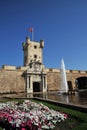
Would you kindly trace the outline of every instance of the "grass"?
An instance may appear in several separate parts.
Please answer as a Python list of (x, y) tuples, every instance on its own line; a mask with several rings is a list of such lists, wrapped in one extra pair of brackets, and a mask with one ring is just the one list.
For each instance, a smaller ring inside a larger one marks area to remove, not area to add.
[[(87, 114), (85, 113), (70, 109), (63, 107), (59, 107), (61, 106), (51, 104), (44, 101), (31, 100), (38, 103), (42, 103), (47, 106), (51, 109), (57, 110), (68, 114), (68, 119), (65, 120), (65, 121), (58, 123), (57, 124), (55, 128), (52, 130), (87, 130)], [(0, 102), (15, 101), (17, 100), (15, 99), (10, 99), (2, 98), (4, 99), (0, 99)], [(20, 103), (24, 100), (19, 100), (19, 104)], [(0, 129), (1, 130), (2, 130), (1, 126)]]

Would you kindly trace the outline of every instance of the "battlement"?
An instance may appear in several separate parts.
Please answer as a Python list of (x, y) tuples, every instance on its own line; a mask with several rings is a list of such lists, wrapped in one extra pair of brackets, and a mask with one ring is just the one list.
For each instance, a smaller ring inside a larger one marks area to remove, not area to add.
[[(85, 71), (81, 70), (66, 70), (66, 73), (74, 73), (72, 74), (77, 73), (78, 74), (79, 73), (83, 74), (87, 73), (87, 71), (83, 70)], [(60, 73), (61, 69), (48, 68), (46, 68), (46, 72), (56, 72)]]
[(60, 69), (57, 69), (49, 68), (44, 69), (47, 71), (45, 72), (60, 72)]
[(24, 67), (20, 66), (19, 67), (8, 65), (2, 65), (2, 68), (0, 68), (4, 70), (15, 71), (20, 70), (24, 71), (28, 69), (28, 66)]
[(31, 41), (29, 37), (26, 37), (26, 42), (24, 42), (22, 43), (23, 49), (24, 51), (26, 49), (28, 45), (33, 46), (31, 45), (35, 45), (39, 47), (39, 48), (43, 48), (44, 46), (44, 40), (40, 40), (40, 42), (32, 41)]
[(17, 70), (23, 70), (24, 71), (28, 69), (28, 66), (23, 67), (19, 66), (18, 68), (17, 66)]
[[(20, 70), (24, 71), (28, 69), (29, 66), (17, 66), (19, 67), (8, 65), (2, 65), (2, 68), (0, 69), (7, 70)], [(74, 73), (78, 74), (78, 73), (82, 74), (86, 74), (87, 72), (87, 71), (83, 70), (85, 71), (81, 70), (66, 70), (66, 73), (71, 73), (76, 74)], [(51, 68), (45, 68), (45, 71), (48, 72), (55, 72), (60, 73), (61, 71), (61, 69)]]
[(68, 70), (68, 73), (81, 73), (83, 74), (87, 73), (87, 71), (83, 70), (85, 71), (81, 70)]
[(16, 66), (4, 65), (2, 65), (2, 69), (7, 70), (16, 70)]

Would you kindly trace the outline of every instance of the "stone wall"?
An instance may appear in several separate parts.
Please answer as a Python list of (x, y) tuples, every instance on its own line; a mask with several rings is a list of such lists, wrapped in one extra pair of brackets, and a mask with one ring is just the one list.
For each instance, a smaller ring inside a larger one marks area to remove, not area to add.
[(60, 89), (60, 85), (61, 81), (60, 83), (61, 79), (60, 74), (60, 70), (54, 69), (47, 69), (47, 87), (48, 91), (58, 91)]
[(80, 77), (87, 77), (87, 71), (75, 70), (67, 70), (66, 73), (67, 77), (67, 81), (71, 81), (72, 83), (72, 85), (73, 89), (77, 89), (76, 88), (75, 80)]
[[(13, 92), (25, 92), (26, 86), (26, 79), (24, 77), (24, 72), (28, 69), (28, 65), (27, 67), (20, 67), (16, 68), (15, 66), (3, 66), (0, 70), (0, 93)], [(47, 74), (47, 90), (50, 91), (56, 91), (60, 90), (61, 82), (61, 78), (60, 69), (53, 69), (51, 68), (49, 69), (50, 68), (46, 69), (45, 70)], [(75, 87), (75, 82), (76, 78), (86, 76), (87, 78), (87, 71), (78, 71), (72, 70), (68, 70), (66, 71), (67, 77), (67, 81), (71, 81), (72, 82), (73, 90)]]
[(5, 67), (7, 66), (1, 68), (3, 69), (0, 69), (0, 93), (1, 93), (5, 92), (3, 93), (9, 92), (21, 92), (25, 91), (25, 81), (23, 75), (23, 70), (18, 69), (14, 68), (16, 69), (12, 69), (12, 66), (10, 70), (10, 67)]
[[(46, 69), (47, 73), (47, 85), (48, 91), (55, 91), (58, 90), (56, 91), (60, 90), (61, 84), (61, 76), (60, 69), (56, 69), (50, 68), (51, 69)], [(76, 87), (75, 80), (80, 77), (87, 77), (87, 71), (75, 70), (66, 70), (66, 72), (67, 82), (71, 82), (72, 84), (72, 88), (75, 89), (76, 89)]]
[[(0, 70), (0, 93), (15, 92), (25, 92), (26, 86), (26, 80), (24, 78), (24, 71), (28, 70), (27, 69), (27, 67), (20, 67), (16, 68), (15, 66), (3, 66)], [(58, 91), (60, 87), (60, 71), (56, 69), (46, 69), (47, 75), (47, 90), (50, 91)]]

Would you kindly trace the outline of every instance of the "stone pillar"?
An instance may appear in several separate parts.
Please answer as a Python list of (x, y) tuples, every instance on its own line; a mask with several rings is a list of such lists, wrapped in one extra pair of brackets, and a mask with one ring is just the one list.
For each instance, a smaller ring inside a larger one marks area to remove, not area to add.
[(47, 78), (45, 74), (43, 77), (43, 92), (47, 92)]
[(33, 85), (31, 84), (33, 84), (32, 80), (32, 76), (30, 76), (30, 88), (32, 91), (33, 93)]
[(27, 76), (27, 86), (26, 84), (27, 88), (27, 93), (29, 93), (29, 76)]
[(42, 78), (42, 82), (43, 90), (44, 92), (44, 75)]
[(33, 92), (32, 83), (32, 76), (27, 76), (27, 93), (32, 93)]
[(47, 92), (47, 75), (45, 75), (45, 86)]

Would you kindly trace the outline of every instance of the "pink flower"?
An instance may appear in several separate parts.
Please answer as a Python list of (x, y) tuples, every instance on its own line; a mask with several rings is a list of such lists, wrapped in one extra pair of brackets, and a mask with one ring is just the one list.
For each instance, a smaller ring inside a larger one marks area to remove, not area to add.
[(26, 125), (30, 127), (31, 128), (32, 128), (32, 124), (31, 120), (28, 120), (26, 123)]
[(38, 124), (38, 128), (42, 128), (40, 121)]
[(68, 114), (64, 114), (65, 119), (68, 118)]
[(10, 115), (8, 118), (8, 122), (12, 121), (12, 117)]
[(23, 127), (26, 125), (23, 123), (20, 125)]
[(21, 128), (21, 130), (27, 130), (25, 128)]

